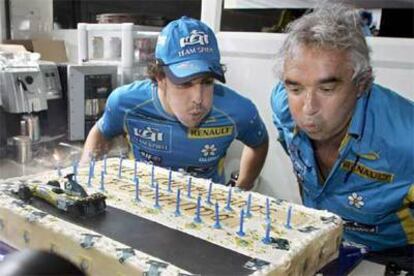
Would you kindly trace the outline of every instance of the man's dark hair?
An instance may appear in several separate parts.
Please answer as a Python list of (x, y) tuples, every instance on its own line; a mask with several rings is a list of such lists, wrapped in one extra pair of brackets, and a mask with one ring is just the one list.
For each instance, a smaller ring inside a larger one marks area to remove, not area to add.
[(162, 65), (158, 63), (154, 60), (152, 60), (148, 62), (147, 67), (147, 72), (148, 76), (153, 82), (157, 82), (157, 78), (163, 78), (165, 77), (165, 73)]

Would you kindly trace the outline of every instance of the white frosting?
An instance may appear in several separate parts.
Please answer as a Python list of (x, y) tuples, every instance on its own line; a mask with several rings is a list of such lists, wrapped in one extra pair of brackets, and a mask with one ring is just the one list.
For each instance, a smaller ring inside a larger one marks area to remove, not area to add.
[[(213, 203), (219, 202), (222, 229), (215, 229), (213, 225), (215, 221), (214, 206), (206, 203), (209, 181), (202, 179), (192, 178), (191, 190), (192, 198), (187, 197), (188, 177), (178, 172), (172, 172), (173, 185), (172, 192), (168, 192), (168, 170), (158, 167), (154, 168), (156, 180), (159, 184), (159, 203), (162, 208), (154, 208), (155, 200), (155, 189), (151, 185), (151, 176), (152, 166), (138, 162), (138, 174), (141, 202), (135, 202), (135, 185), (133, 179), (133, 161), (123, 160), (122, 174), (121, 179), (118, 178), (119, 158), (107, 159), (107, 171), (104, 184), (107, 205), (115, 207), (136, 215), (240, 253), (270, 263), (252, 274), (257, 275), (312, 275), (336, 256), (342, 233), (342, 223), (339, 217), (325, 211), (318, 211), (277, 199), (270, 198), (271, 237), (275, 243), (265, 245), (262, 241), (266, 230), (266, 196), (258, 194), (232, 189), (232, 211), (225, 211), (229, 188), (214, 183), (211, 197)], [(30, 206), (20, 207), (10, 202), (20, 202), (1, 190), (11, 189), (6, 183), (19, 183), (19, 180), (26, 180), (29, 185), (38, 179), (43, 183), (57, 179), (56, 170), (34, 176), (10, 179), (0, 183), (0, 200), (10, 204), (0, 206), (0, 220), (5, 221), (5, 228), (9, 227), (10, 221), (7, 216), (26, 218), (35, 208)], [(41, 229), (37, 237), (47, 241), (48, 233), (52, 232), (60, 235), (62, 240), (70, 240), (78, 245), (84, 238), (80, 233), (99, 234), (49, 215), (36, 221), (15, 227), (21, 230), (38, 224)], [(96, 254), (115, 259), (121, 268), (129, 265), (138, 272), (147, 271), (148, 267), (145, 261), (156, 258), (134, 249), (135, 254), (122, 264), (117, 261), (119, 257), (114, 255), (114, 248), (128, 247), (101, 235), (96, 241), (93, 248)], [(250, 193), (252, 197), (252, 217), (244, 219), (244, 228), (245, 236), (239, 237), (236, 233), (239, 229), (240, 209), (246, 210), (246, 202)], [(91, 178), (91, 187), (86, 189), (88, 193), (100, 191), (100, 175), (104, 163), (100, 161), (94, 167), (95, 177)], [(32, 247), (30, 243), (18, 243), (19, 237), (15, 237), (0, 229), (0, 238), (19, 248)], [(89, 167), (78, 169), (77, 181), (86, 188), (88, 181)], [(202, 197), (201, 223), (194, 222), (198, 194)], [(175, 216), (177, 187), (181, 189), (181, 216)], [(168, 274), (187, 273), (171, 264), (162, 272)], [(288, 210), (292, 206), (291, 229), (285, 227)], [(94, 274), (99, 272), (96, 265), (90, 263), (86, 270)], [(62, 169), (62, 174), (71, 173), (73, 168)], [(56, 249), (65, 256), (65, 247)], [(74, 262), (85, 265), (85, 256), (84, 260)], [(103, 266), (110, 266), (105, 261)], [(106, 274), (108, 270), (101, 268)]]

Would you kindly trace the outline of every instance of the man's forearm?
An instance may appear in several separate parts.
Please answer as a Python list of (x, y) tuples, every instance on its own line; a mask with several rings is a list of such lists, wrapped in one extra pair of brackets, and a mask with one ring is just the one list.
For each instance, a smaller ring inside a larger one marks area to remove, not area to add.
[(250, 190), (253, 186), (254, 181), (259, 175), (262, 169), (267, 155), (268, 149), (268, 140), (259, 146), (254, 148), (245, 145), (242, 154), (240, 162), (240, 167), (239, 176), (235, 186), (239, 187), (245, 190)]
[(109, 151), (111, 145), (111, 141), (106, 139), (101, 133), (95, 124), (92, 129), (91, 129), (85, 142), (81, 159), (80, 163), (86, 163), (90, 161), (91, 156), (99, 157), (103, 155), (107, 152)]

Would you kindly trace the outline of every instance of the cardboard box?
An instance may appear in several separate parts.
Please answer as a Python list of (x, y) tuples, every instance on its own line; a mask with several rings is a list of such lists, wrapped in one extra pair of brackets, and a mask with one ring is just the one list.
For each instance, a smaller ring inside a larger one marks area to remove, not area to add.
[(38, 52), (41, 56), (41, 60), (57, 62), (57, 63), (68, 62), (64, 41), (60, 40), (40, 39), (32, 39), (30, 40), (6, 40), (2, 42), (5, 44), (14, 44), (23, 45), (28, 51), (33, 52)]
[(12, 53), (15, 54), (15, 53), (28, 52), (24, 46), (23, 45), (9, 44), (0, 44), (0, 52)]

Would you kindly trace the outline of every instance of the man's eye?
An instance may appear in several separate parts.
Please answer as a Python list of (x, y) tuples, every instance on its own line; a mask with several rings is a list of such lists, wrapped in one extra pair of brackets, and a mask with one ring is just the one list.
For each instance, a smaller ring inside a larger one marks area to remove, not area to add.
[(191, 87), (193, 85), (192, 82), (185, 82), (185, 83), (177, 85), (177, 87), (182, 89)]
[(302, 90), (300, 87), (288, 87), (288, 92), (296, 95), (300, 94)]
[(333, 93), (335, 89), (334, 87), (321, 87), (320, 90), (324, 93)]

